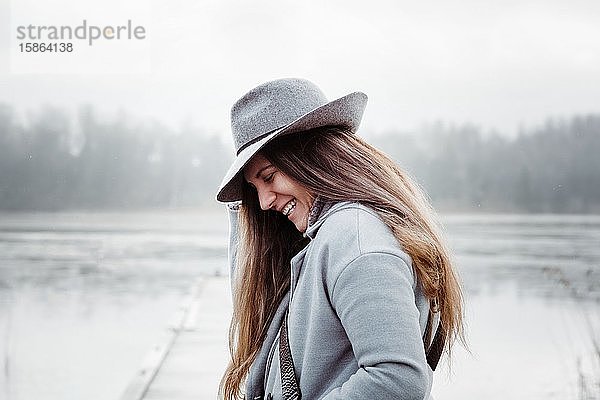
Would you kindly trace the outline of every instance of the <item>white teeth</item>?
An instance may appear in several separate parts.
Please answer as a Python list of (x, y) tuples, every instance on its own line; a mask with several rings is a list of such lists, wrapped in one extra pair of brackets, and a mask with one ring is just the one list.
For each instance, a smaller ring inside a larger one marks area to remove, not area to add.
[(288, 216), (294, 209), (296, 205), (296, 200), (294, 199), (292, 200), (286, 204), (282, 210), (282, 213), (286, 216)]

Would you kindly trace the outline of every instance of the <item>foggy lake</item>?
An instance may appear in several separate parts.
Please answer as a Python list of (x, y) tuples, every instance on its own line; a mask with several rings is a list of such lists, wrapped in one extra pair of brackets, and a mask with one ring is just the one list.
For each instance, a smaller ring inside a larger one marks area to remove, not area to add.
[[(2, 359), (0, 398), (11, 400), (118, 399), (153, 344), (157, 341), (194, 279), (202, 275), (226, 274), (227, 217), (222, 210), (199, 212), (173, 211), (117, 213), (30, 213), (0, 214), (0, 352)], [(593, 354), (600, 330), (600, 216), (559, 215), (470, 215), (444, 215), (443, 222), (464, 284), (469, 352), (456, 345), (451, 371), (445, 362), (436, 372), (433, 393), (437, 400), (466, 399), (581, 399), (588, 391), (598, 396), (599, 356)]]

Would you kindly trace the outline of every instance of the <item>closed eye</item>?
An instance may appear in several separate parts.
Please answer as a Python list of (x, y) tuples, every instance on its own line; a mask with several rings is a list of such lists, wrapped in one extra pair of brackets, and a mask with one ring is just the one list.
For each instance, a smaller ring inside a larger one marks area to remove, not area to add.
[(273, 179), (273, 177), (275, 173), (276, 172), (272, 172), (272, 173), (264, 177), (263, 180), (266, 183), (268, 183), (272, 181)]

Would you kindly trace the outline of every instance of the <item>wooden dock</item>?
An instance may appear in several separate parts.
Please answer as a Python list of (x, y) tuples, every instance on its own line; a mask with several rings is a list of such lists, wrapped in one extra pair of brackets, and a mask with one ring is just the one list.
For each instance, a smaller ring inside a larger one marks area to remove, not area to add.
[(129, 385), (120, 400), (197, 400), (217, 398), (218, 384), (228, 359), (227, 331), (231, 315), (231, 297), (228, 277), (203, 277), (195, 283), (171, 322), (162, 340), (150, 351), (141, 368)]

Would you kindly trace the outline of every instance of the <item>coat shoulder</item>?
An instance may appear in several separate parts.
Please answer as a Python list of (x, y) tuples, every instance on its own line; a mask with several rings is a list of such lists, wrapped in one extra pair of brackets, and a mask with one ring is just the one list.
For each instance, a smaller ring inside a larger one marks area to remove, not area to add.
[(326, 218), (321, 227), (317, 236), (324, 240), (334, 240), (347, 245), (354, 243), (360, 255), (369, 252), (376, 252), (380, 251), (387, 252), (399, 249), (400, 247), (390, 228), (385, 223), (374, 210), (360, 203), (348, 203), (335, 210)]
[(316, 248), (327, 253), (327, 263), (329, 267), (333, 267), (333, 273), (338, 269), (342, 268), (361, 255), (369, 253), (382, 253), (398, 255), (410, 266), (410, 257), (402, 250), (400, 245), (390, 229), (374, 210), (360, 203), (346, 203), (332, 212), (323, 222), (314, 240)]

